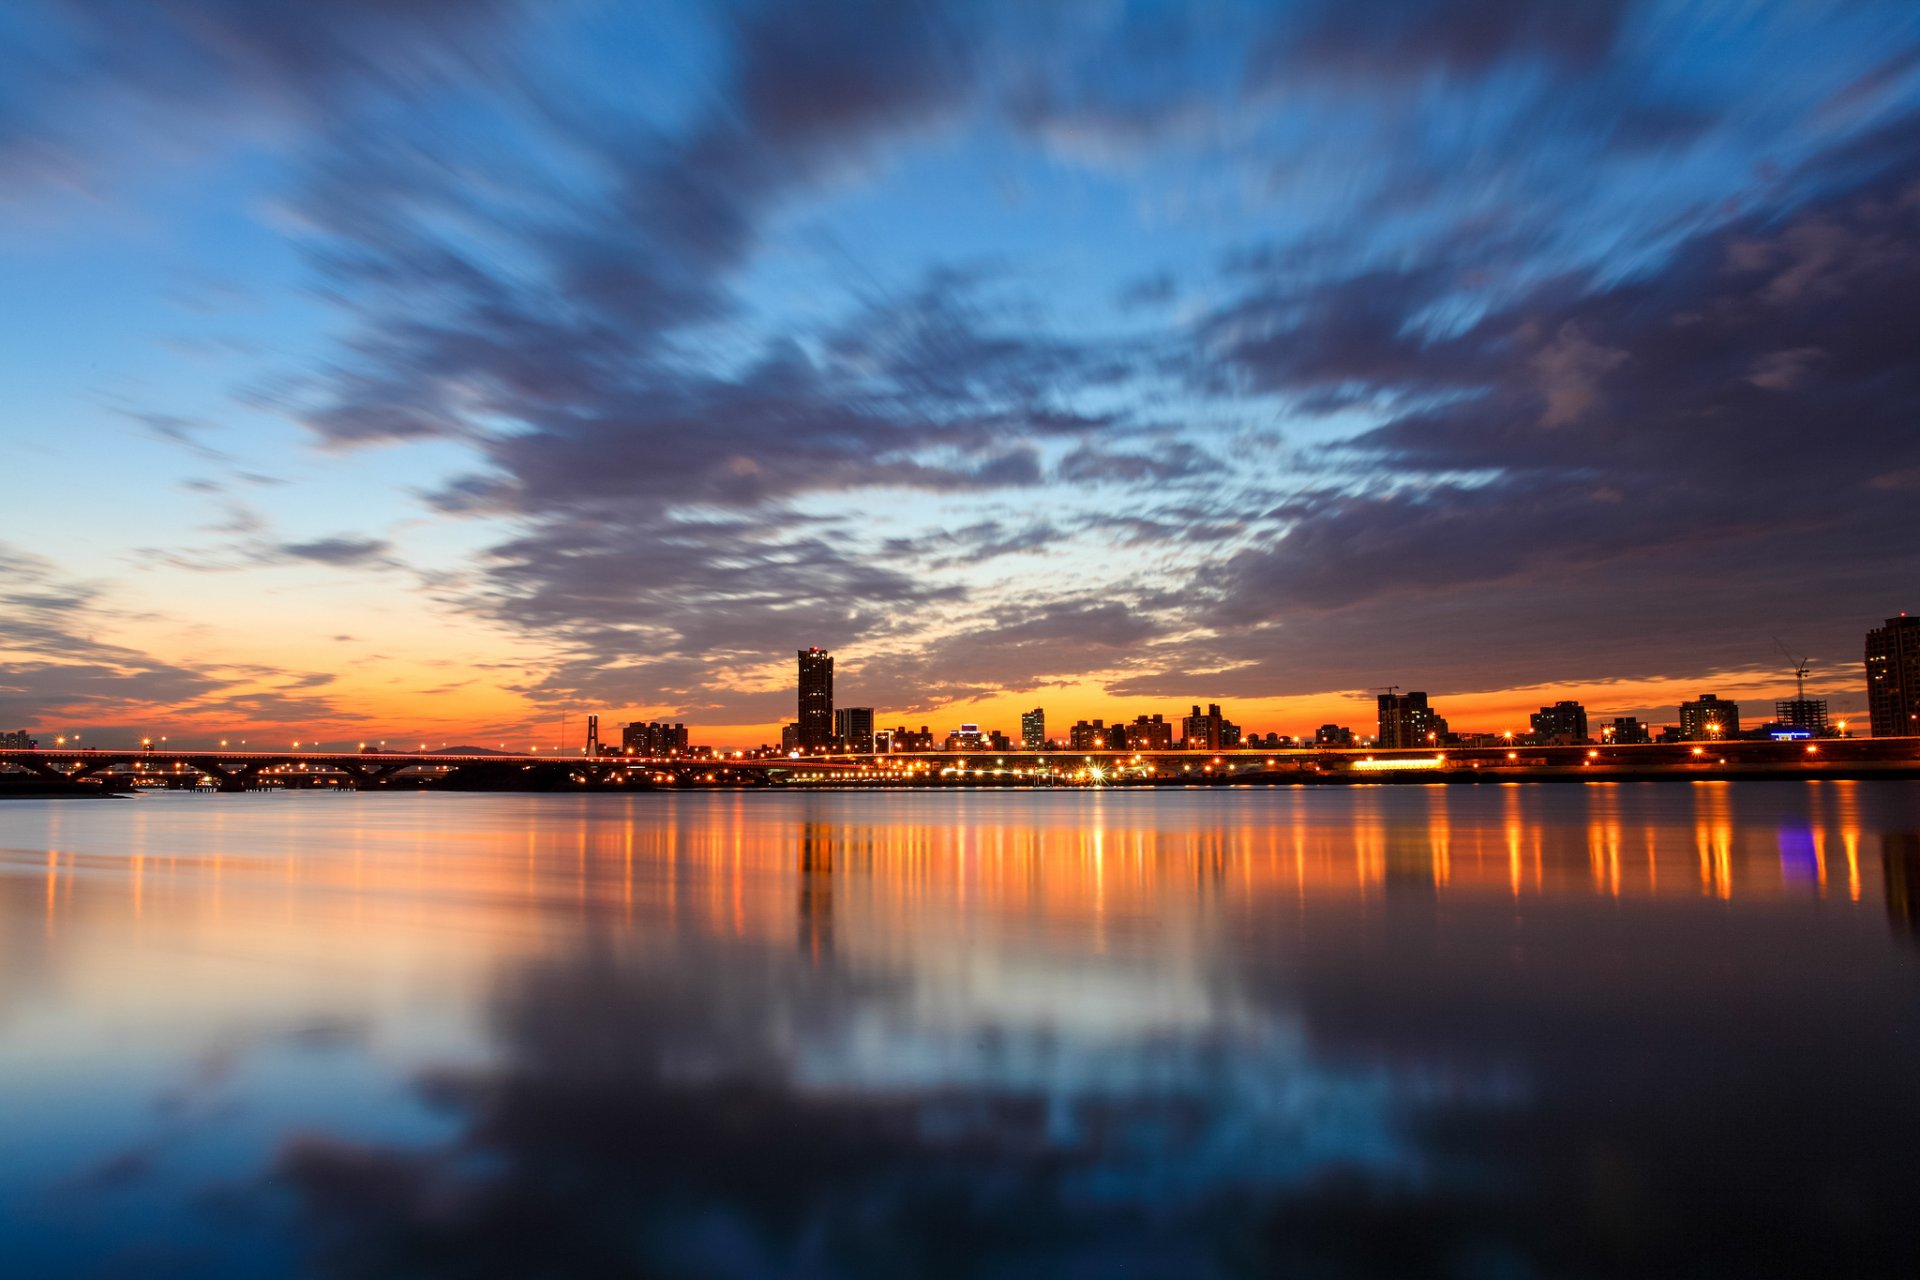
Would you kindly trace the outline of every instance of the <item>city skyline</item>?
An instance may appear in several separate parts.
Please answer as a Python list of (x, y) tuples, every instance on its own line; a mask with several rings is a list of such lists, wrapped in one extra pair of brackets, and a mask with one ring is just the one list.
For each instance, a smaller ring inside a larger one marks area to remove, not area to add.
[(24, 302), (7, 309), (6, 520), (0, 524), (0, 726), (110, 734), (551, 743), (563, 718), (691, 726), (719, 747), (779, 741), (795, 643), (830, 649), (881, 722), (976, 723), (1019, 737), (1021, 713), (1044, 706), (1052, 737), (1077, 721), (1217, 705), (1262, 732), (1364, 724), (1388, 681), (1427, 692), (1457, 727), (1517, 728), (1560, 699), (1658, 724), (1703, 691), (1760, 709), (1797, 691), (1775, 637), (1814, 660), (1804, 693), (1865, 721), (1860, 636), (1916, 602), (1920, 371), (1907, 352), (1920, 266), (1920, 13), (1897, 3), (1728, 10), (1680, 3), (1127, 6), (903, 5), (735, 6), (246, 6), (195, 0), (104, 15), (72, 0), (30, 0), (9, 13), (0, 78), (0, 268)]
[[(1021, 710), (1017, 732), (1003, 733), (997, 725), (966, 721), (943, 733), (930, 725), (885, 727), (886, 709), (835, 703), (833, 653), (817, 645), (797, 650), (793, 676), (794, 717), (780, 725), (778, 735), (760, 742), (693, 742), (694, 728), (683, 722), (632, 721), (621, 730), (619, 752), (641, 756), (720, 752), (851, 753), (901, 751), (900, 735), (927, 740), (903, 749), (976, 748), (985, 743), (1000, 751), (1069, 749), (1218, 750), (1313, 746), (1376, 746), (1387, 749), (1532, 743), (1543, 745), (1618, 745), (1723, 740), (1770, 735), (1800, 738), (1920, 736), (1920, 621), (1901, 614), (1866, 632), (1861, 673), (1869, 715), (1831, 709), (1832, 699), (1808, 697), (1804, 683), (1809, 660), (1795, 659), (1796, 696), (1772, 700), (1773, 717), (1759, 720), (1749, 705), (1748, 733), (1742, 734), (1740, 701), (1710, 691), (1679, 700), (1672, 718), (1617, 714), (1565, 696), (1526, 715), (1523, 729), (1450, 724), (1426, 692), (1393, 685), (1370, 693), (1377, 714), (1375, 735), (1332, 720), (1309, 731), (1235, 724), (1217, 704), (1191, 705), (1189, 715), (1171, 721), (1159, 712), (1076, 720), (1063, 735), (1050, 735), (1045, 705)], [(64, 731), (0, 730), (0, 747), (80, 747), (83, 737), (74, 726)], [(217, 741), (187, 733), (170, 744), (177, 749), (248, 747), (248, 740), (231, 735)], [(612, 737), (601, 738), (597, 711), (583, 716), (587, 756), (613, 751)], [(93, 746), (169, 745), (169, 737), (147, 733), (123, 742), (93, 726)], [(306, 747), (351, 746), (360, 751), (390, 747), (387, 738), (332, 743), (309, 737)], [(573, 753), (564, 714), (552, 750)], [(395, 735), (391, 749), (404, 751), (409, 735)], [(253, 748), (271, 750), (271, 738), (263, 738)]]

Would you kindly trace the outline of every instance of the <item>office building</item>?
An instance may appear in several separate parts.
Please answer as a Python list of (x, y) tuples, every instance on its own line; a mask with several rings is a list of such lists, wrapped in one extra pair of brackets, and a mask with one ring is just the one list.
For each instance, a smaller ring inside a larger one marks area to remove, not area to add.
[(1587, 711), (1578, 701), (1562, 700), (1550, 706), (1545, 706), (1529, 717), (1534, 742), (1544, 745), (1584, 745), (1589, 741)]
[(1422, 691), (1410, 691), (1405, 694), (1385, 693), (1377, 696), (1378, 731), (1376, 746), (1385, 749), (1402, 749), (1436, 746), (1446, 742), (1448, 737), (1448, 723), (1429, 706), (1428, 695)]
[(1023, 748), (1027, 750), (1042, 750), (1046, 748), (1045, 712), (1043, 708), (1035, 708), (1022, 714), (1021, 719), (1021, 739)]
[(845, 750), (856, 752), (870, 752), (874, 750), (874, 709), (870, 707), (849, 707), (836, 710), (834, 714), (834, 736)]
[(1719, 698), (1713, 694), (1706, 694), (1695, 700), (1679, 704), (1679, 714), (1681, 738), (1686, 741), (1721, 741), (1733, 739), (1739, 735), (1740, 711), (1737, 703)]
[(804, 749), (817, 749), (829, 746), (834, 735), (833, 698), (833, 659), (827, 651), (816, 646), (797, 652), (798, 666), (798, 713), (797, 718), (799, 745)]
[[(621, 749), (624, 754), (653, 757), (687, 754), (689, 741), (687, 728), (683, 723), (649, 722), (634, 722), (626, 725), (622, 733)], [(597, 723), (592, 731), (597, 741)]]
[(800, 727), (797, 723), (788, 723), (782, 727), (781, 742), (781, 750), (787, 752), (797, 751), (801, 746)]
[(1354, 740), (1351, 728), (1328, 723), (1321, 726), (1315, 731), (1314, 740), (1316, 745), (1328, 747), (1352, 747)]
[(1901, 614), (1867, 633), (1865, 645), (1865, 663), (1871, 732), (1874, 737), (1920, 736), (1920, 618)]
[(1602, 730), (1603, 738), (1609, 743), (1619, 745), (1643, 745), (1652, 742), (1650, 728), (1636, 717), (1616, 717)]

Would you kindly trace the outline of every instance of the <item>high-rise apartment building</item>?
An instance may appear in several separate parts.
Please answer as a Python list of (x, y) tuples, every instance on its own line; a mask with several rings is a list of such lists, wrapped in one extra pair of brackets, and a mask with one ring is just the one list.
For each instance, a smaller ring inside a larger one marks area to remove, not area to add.
[(1874, 737), (1920, 736), (1920, 618), (1903, 614), (1885, 620), (1885, 625), (1868, 631), (1865, 643), (1865, 663), (1871, 731)]
[(1181, 719), (1182, 745), (1187, 750), (1217, 750), (1238, 745), (1240, 741), (1240, 728), (1225, 719), (1218, 704), (1209, 704), (1204, 715), (1198, 705), (1192, 705), (1190, 715)]
[(656, 757), (687, 753), (689, 742), (687, 727), (683, 723), (649, 722), (634, 722), (626, 725), (622, 733), (622, 750), (625, 754)]
[(803, 748), (821, 748), (829, 746), (834, 735), (833, 696), (833, 659), (829, 652), (816, 646), (797, 651), (798, 667), (798, 743)]
[(849, 707), (834, 710), (834, 735), (844, 749), (856, 752), (869, 752), (874, 751), (875, 724), (873, 707)]
[(1068, 744), (1071, 750), (1098, 750), (1107, 748), (1107, 731), (1104, 719), (1095, 719), (1090, 722), (1083, 719), (1070, 726)]
[(1706, 694), (1697, 699), (1679, 705), (1679, 717), (1682, 741), (1727, 740), (1738, 736), (1740, 729), (1740, 709), (1736, 702), (1720, 699), (1714, 694)]
[(1168, 750), (1172, 748), (1174, 726), (1158, 713), (1151, 716), (1139, 715), (1127, 729), (1127, 739), (1130, 749), (1138, 751), (1147, 750)]
[(1387, 750), (1436, 746), (1446, 742), (1449, 730), (1447, 722), (1429, 706), (1428, 695), (1422, 691), (1410, 691), (1404, 694), (1386, 693), (1377, 696), (1378, 731), (1376, 745)]

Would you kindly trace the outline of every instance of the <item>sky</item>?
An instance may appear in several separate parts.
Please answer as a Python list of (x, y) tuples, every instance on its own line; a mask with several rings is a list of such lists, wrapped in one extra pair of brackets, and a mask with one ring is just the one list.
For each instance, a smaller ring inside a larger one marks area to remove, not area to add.
[(627, 4), (606, 0), (14, 0), (0, 16), (0, 727), (127, 738), (574, 744), (585, 717), (683, 720), (711, 746), (764, 743), (793, 715), (794, 649), (833, 649), (839, 703), (877, 707), (879, 724), (1017, 726), (1020, 709), (1121, 720), (1212, 701), (1258, 732), (1372, 724), (1371, 689), (1426, 689), (1457, 730), (1524, 730), (1525, 711), (1564, 697), (1662, 723), (1699, 691), (1765, 702), (1792, 693), (1790, 651), (1840, 712), (1863, 708), (1862, 633), (1920, 597), (1920, 6), (1902, 2), (1310, 0), (1289, 4), (969, 3)]

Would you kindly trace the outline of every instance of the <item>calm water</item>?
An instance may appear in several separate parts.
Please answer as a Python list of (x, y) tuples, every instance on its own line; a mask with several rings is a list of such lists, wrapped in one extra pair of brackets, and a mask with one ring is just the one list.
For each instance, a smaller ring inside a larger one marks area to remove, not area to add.
[(255, 795), (0, 805), (0, 1275), (610, 1276), (1920, 1275), (1920, 834), (1920, 786), (1829, 782), (1202, 792), (596, 796)]

